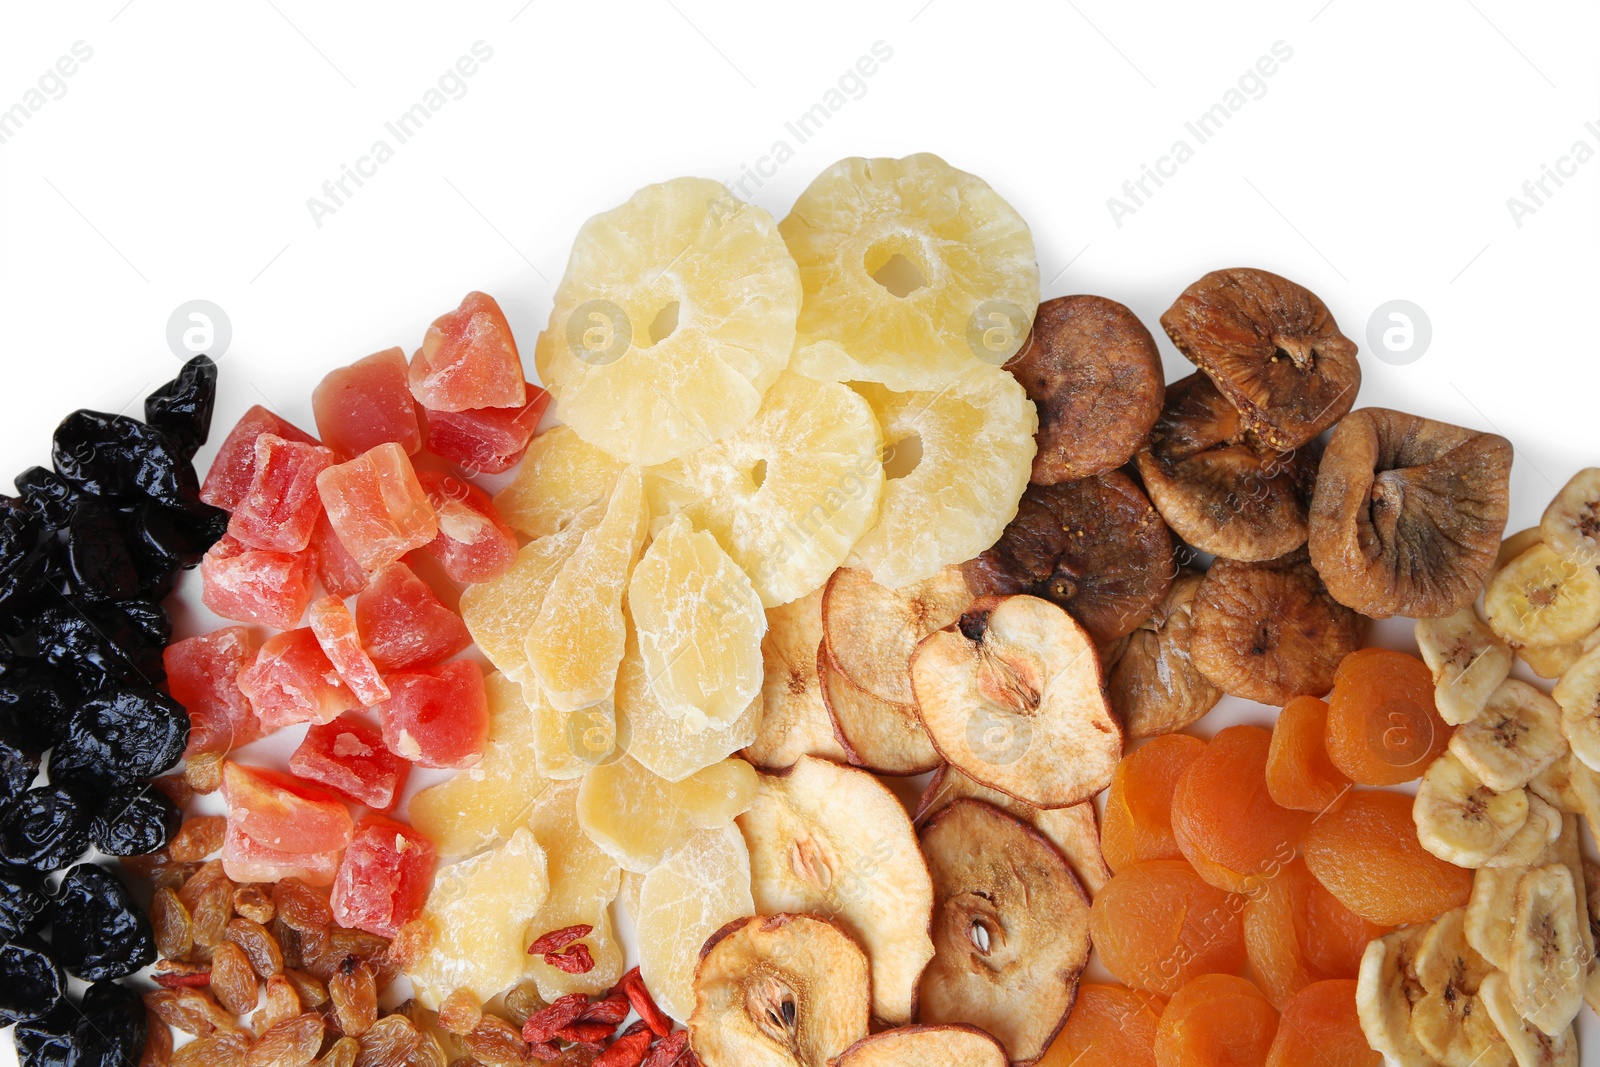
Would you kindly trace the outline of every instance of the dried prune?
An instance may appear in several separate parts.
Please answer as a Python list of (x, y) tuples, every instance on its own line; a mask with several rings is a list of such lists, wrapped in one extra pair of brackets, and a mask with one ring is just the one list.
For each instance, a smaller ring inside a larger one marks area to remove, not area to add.
[(26, 749), (41, 751), (52, 746), (69, 718), (69, 710), (77, 701), (77, 692), (59, 673), (35, 661), (25, 661), (24, 665), (14, 668), (0, 684), (0, 730)]
[(1149, 330), (1124, 305), (1099, 296), (1081, 295), (1051, 299), (1039, 305), (1029, 336), (1019, 353), (1006, 365), (1038, 407), (1039, 426), (1030, 482), (1051, 485), (1103, 473), (1123, 465), (1139, 447), (1160, 412), (1163, 396), (1163, 373), (1159, 354)]
[(51, 956), (48, 947), (41, 941), (31, 935), (0, 945), (0, 1026), (41, 1017), (56, 1007), (65, 993), (66, 979), (61, 967)]
[(149, 641), (141, 627), (116, 604), (72, 601), (43, 609), (38, 613), (34, 630), (38, 657), (75, 683), (82, 692), (91, 692), (120, 683), (130, 685), (156, 685), (166, 680), (160, 645)]
[(51, 759), (51, 773), (109, 786), (124, 785), (155, 777), (179, 763), (189, 736), (190, 722), (181, 705), (153, 689), (118, 687), (106, 690), (83, 702), (72, 715)]
[(1074, 616), (1100, 645), (1131, 632), (1153, 613), (1168, 591), (1174, 572), (1171, 536), (1163, 520), (1136, 484), (1124, 474), (1113, 471), (1097, 476), (1051, 486), (1030, 485), (1021, 498), (1017, 514), (995, 545), (962, 567), (973, 596), (999, 596), (1024, 593), (1051, 600)]
[(150, 501), (126, 510), (123, 515), (124, 534), (144, 582), (151, 583), (175, 571), (197, 566), (206, 552), (226, 531), (227, 513), (204, 504), (195, 503), (181, 509)]
[(22, 867), (0, 864), (0, 941), (12, 941), (42, 926), (49, 901), (45, 894), (42, 879), (38, 872)]
[(52, 444), (52, 463), (58, 475), (83, 492), (114, 500), (147, 497), (180, 507), (183, 502), (181, 491), (186, 463), (173, 439), (159, 430), (127, 417), (82, 409), (67, 416), (56, 429)]
[(32, 787), (6, 804), (0, 815), (0, 858), (9, 863), (45, 873), (53, 872), (65, 866), (86, 851), (89, 845), (88, 826), (92, 807), (80, 789), (60, 783)]
[(71, 517), (76, 494), (72, 486), (53, 471), (45, 467), (35, 466), (24, 471), (13, 480), (22, 499), (31, 510), (38, 515), (47, 530), (59, 530), (66, 526)]
[(1334, 430), (1321, 463), (1311, 509), (1310, 551), (1312, 561), (1335, 599), (1371, 617), (1441, 618), (1473, 603), (1494, 565), (1508, 512), (1512, 446), (1505, 438), (1386, 409), (1369, 408), (1351, 413)]
[(1247, 427), (1269, 448), (1288, 451), (1304, 445), (1345, 415), (1353, 405), (1361, 381), (1356, 345), (1341, 333), (1329, 310), (1315, 294), (1292, 281), (1259, 269), (1241, 268), (1213, 271), (1188, 287), (1162, 316), (1161, 324), (1180, 352), (1199, 367), (1238, 410)]
[(124, 600), (137, 596), (139, 589), (139, 574), (123, 536), (117, 514), (106, 504), (92, 497), (83, 497), (78, 501), (66, 531), (66, 558), (74, 589), (88, 600)]
[(129, 1067), (139, 1063), (147, 1035), (148, 1017), (140, 995), (132, 989), (111, 981), (97, 981), (85, 993), (81, 1007), (82, 1014), (75, 1027), (74, 1042), (79, 1051), (74, 1067)]
[(33, 748), (16, 737), (17, 731), (9, 725), (4, 711), (0, 711), (0, 802), (19, 794), (31, 786), (39, 770), (40, 760)]
[(155, 961), (156, 950), (151, 923), (121, 881), (107, 869), (89, 862), (70, 868), (57, 889), (52, 907), (52, 942), (56, 958), (67, 971), (85, 980), (96, 981), (128, 975)]
[(194, 357), (185, 364), (176, 377), (150, 393), (144, 403), (145, 420), (149, 425), (165, 432), (178, 443), (181, 455), (186, 460), (192, 459), (199, 447), (206, 442), (213, 413), (218, 376), (217, 364), (203, 354)]
[(0, 496), (0, 606), (8, 606), (24, 600), (38, 592), (42, 581), (43, 557), (36, 551), (45, 532), (42, 519), (19, 499)]
[(101, 805), (90, 823), (90, 840), (101, 852), (118, 857), (146, 855), (162, 849), (177, 831), (182, 820), (182, 813), (164, 793), (149, 784), (114, 790)]
[(171, 618), (163, 605), (158, 601), (139, 599), (134, 599), (120, 602), (116, 608), (135, 626), (146, 641), (155, 646), (164, 647), (170, 642), (173, 630)]
[(40, 1018), (28, 1022), (18, 1023), (13, 1033), (18, 1058), (25, 1067), (75, 1067), (79, 1062), (75, 1034), (79, 1011), (64, 995), (55, 1008)]

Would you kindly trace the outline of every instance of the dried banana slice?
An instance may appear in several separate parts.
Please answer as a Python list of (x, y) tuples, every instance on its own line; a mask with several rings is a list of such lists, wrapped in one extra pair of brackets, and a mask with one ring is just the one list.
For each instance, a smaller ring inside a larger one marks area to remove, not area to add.
[(1527, 787), (1562, 812), (1584, 816), (1592, 826), (1600, 826), (1600, 772), (1593, 771), (1569, 752), (1534, 777)]
[(1543, 515), (1539, 528), (1544, 543), (1559, 555), (1591, 566), (1600, 565), (1600, 468), (1590, 467), (1576, 473), (1550, 503)]
[(1447, 752), (1431, 764), (1420, 782), (1413, 809), (1418, 839), (1426, 850), (1447, 862), (1468, 868), (1480, 867), (1504, 850), (1528, 820), (1529, 802), (1524, 790), (1518, 787), (1500, 794), (1488, 787), (1454, 755)]
[(1513, 646), (1552, 646), (1581, 641), (1600, 626), (1600, 574), (1594, 566), (1569, 560), (1541, 542), (1520, 554), (1491, 578), (1484, 593), (1484, 610), (1490, 627)]
[(1512, 999), (1509, 982), (1505, 975), (1497, 972), (1485, 977), (1478, 995), (1512, 1052), (1518, 1067), (1578, 1067), (1578, 1049), (1570, 1026), (1557, 1037), (1550, 1037), (1526, 1022), (1518, 1014)]
[(1530, 684), (1509, 678), (1496, 689), (1483, 711), (1473, 721), (1458, 728), (1449, 741), (1448, 749), (1491, 789), (1501, 793), (1522, 786), (1568, 751), (1561, 725), (1561, 706)]
[(1580, 934), (1584, 945), (1584, 959), (1588, 961), (1588, 970), (1596, 966), (1594, 955), (1594, 915), (1591, 909), (1592, 897), (1598, 888), (1594, 885), (1591, 873), (1585, 871), (1587, 862), (1582, 855), (1578, 816), (1566, 814), (1562, 816), (1562, 830), (1556, 841), (1550, 846), (1540, 863), (1558, 862), (1566, 866), (1572, 876), (1576, 894)]
[(1561, 709), (1562, 728), (1573, 754), (1592, 770), (1600, 770), (1600, 644), (1594, 649), (1586, 653), (1564, 674), (1554, 688), (1552, 696)]
[(1499, 853), (1485, 861), (1484, 866), (1517, 868), (1545, 862), (1546, 853), (1557, 843), (1563, 824), (1562, 813), (1535, 794), (1527, 794), (1528, 814), (1524, 824)]
[(1583, 643), (1574, 641), (1556, 645), (1529, 645), (1518, 649), (1516, 655), (1540, 678), (1557, 679), (1576, 663), (1583, 653)]
[(1428, 928), (1411, 925), (1368, 943), (1359, 968), (1356, 998), (1357, 1014), (1363, 1033), (1372, 1049), (1381, 1053), (1396, 1067), (1437, 1067), (1411, 1029), (1413, 1006), (1427, 993), (1415, 974), (1413, 956)]
[(1519, 881), (1516, 892), (1507, 980), (1512, 1002), (1519, 1015), (1548, 1036), (1556, 1038), (1568, 1028), (1581, 1007), (1587, 966), (1581, 961), (1582, 939), (1578, 927), (1576, 889), (1570, 872), (1564, 864), (1553, 863), (1526, 871)]
[(1450, 725), (1462, 725), (1476, 718), (1495, 690), (1508, 676), (1512, 663), (1512, 652), (1477, 615), (1473, 607), (1469, 606), (1445, 618), (1417, 621), (1415, 628), (1415, 637), (1424, 660), (1433, 673), (1436, 686), (1435, 699), (1440, 716)]
[(1410, 1028), (1424, 1050), (1444, 1067), (1512, 1067), (1512, 1054), (1476, 994), (1481, 983), (1493, 968), (1470, 945), (1464, 935), (1463, 919), (1466, 908), (1456, 908), (1441, 915), (1421, 938), (1414, 962), (1415, 973), (1426, 993), (1412, 1006)]
[(1472, 892), (1464, 911), (1463, 931), (1468, 944), (1497, 969), (1504, 970), (1509, 966), (1513, 915), (1517, 885), (1526, 868), (1494, 868), (1484, 867), (1475, 872)]

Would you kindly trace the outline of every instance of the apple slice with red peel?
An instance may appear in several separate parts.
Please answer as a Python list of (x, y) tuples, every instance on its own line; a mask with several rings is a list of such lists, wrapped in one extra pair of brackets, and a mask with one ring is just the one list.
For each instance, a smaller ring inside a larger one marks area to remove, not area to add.
[(921, 640), (912, 659), (912, 681), (919, 714), (943, 759), (980, 783), (1041, 808), (1060, 808), (1088, 799), (1107, 786), (1122, 753), (1122, 730), (1106, 699), (1096, 646), (1082, 626), (1065, 611), (1047, 600), (1020, 594), (977, 599), (957, 621)]
[(1036, 830), (981, 800), (959, 799), (935, 814), (921, 832), (921, 843), (935, 886), (934, 925), (935, 956), (921, 978), (921, 1019), (926, 1023), (962, 1023), (979, 1027), (1002, 1043), (1012, 1065), (1032, 1064), (1042, 1056), (1066, 1020), (1076, 998), (1077, 984), (1090, 953), (1089, 900), (1061, 854)]
[(1006, 1067), (1008, 1060), (1003, 1047), (988, 1034), (974, 1027), (954, 1025), (920, 1025), (899, 1028), (872, 1035), (857, 1042), (835, 1061), (833, 1067), (927, 1067), (932, 1064), (949, 1064), (964, 1067)]
[(905, 705), (913, 703), (908, 664), (919, 640), (954, 621), (973, 600), (960, 566), (947, 566), (928, 579), (895, 590), (875, 582), (865, 569), (843, 568), (836, 571), (825, 586), (822, 605), (824, 641), (834, 665), (853, 685), (884, 702)]
[(806, 915), (779, 914), (734, 920), (709, 937), (701, 951), (694, 980), (695, 1006), (687, 1024), (693, 1049), (705, 1067), (827, 1067), (841, 1053), (867, 1035), (872, 1007), (867, 958), (855, 941), (826, 920)]
[(940, 765), (941, 760), (918, 716), (914, 705), (885, 701), (851, 683), (831, 662), (826, 644), (819, 651), (817, 671), (825, 704), (831, 719), (835, 736), (852, 764), (881, 775), (904, 776), (926, 773)]

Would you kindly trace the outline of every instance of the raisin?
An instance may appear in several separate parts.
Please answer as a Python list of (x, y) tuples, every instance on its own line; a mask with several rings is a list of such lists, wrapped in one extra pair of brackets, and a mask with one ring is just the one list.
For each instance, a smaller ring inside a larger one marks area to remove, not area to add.
[(325, 928), (332, 923), (332, 913), (327, 898), (296, 879), (283, 879), (275, 884), (272, 893), (278, 915), (290, 927), (303, 932), (319, 927)]
[(116, 876), (96, 864), (84, 863), (69, 869), (56, 893), (52, 908), (53, 946), (57, 958), (67, 971), (90, 982), (129, 975), (156, 960), (156, 948), (151, 923)]
[(219, 790), (221, 783), (224, 754), (220, 752), (202, 752), (186, 760), (183, 775), (193, 792), (200, 794), (209, 794)]
[(44, 943), (30, 935), (0, 946), (0, 1025), (9, 1025), (18, 1021), (38, 1019), (55, 1009), (65, 995), (66, 979), (61, 967), (52, 957)]
[(150, 908), (150, 916), (154, 938), (160, 957), (171, 960), (185, 960), (193, 949), (193, 923), (189, 912), (172, 889), (160, 888), (153, 893)]
[(60, 530), (66, 526), (71, 517), (76, 496), (74, 488), (52, 470), (35, 465), (15, 477), (14, 483), (25, 505), (38, 516), (46, 530)]
[(329, 1002), (328, 992), (324, 984), (313, 976), (297, 969), (286, 969), (284, 976), (292, 987), (303, 1005), (313, 1008), (318, 1008)]
[(264, 925), (272, 921), (276, 912), (269, 892), (262, 884), (247, 884), (238, 887), (234, 892), (233, 906), (236, 913), (253, 922)]
[(179, 506), (182, 469), (186, 464), (178, 445), (165, 433), (129, 417), (79, 409), (65, 418), (57, 427), (52, 441), (52, 463), (57, 474), (80, 491), (109, 499), (148, 497)]
[(77, 1064), (109, 1067), (136, 1064), (145, 1046), (148, 1015), (138, 993), (127, 987), (111, 981), (97, 981), (85, 993), (81, 1006), (82, 1014), (75, 1027), (74, 1040), (78, 1050)]
[(322, 1045), (325, 1029), (322, 1018), (315, 1014), (304, 1014), (279, 1023), (265, 1032), (246, 1058), (246, 1063), (252, 1067), (305, 1067), (315, 1059)]
[(462, 1044), (479, 1062), (491, 1067), (519, 1067), (526, 1062), (526, 1045), (521, 1036), (511, 1024), (493, 1015), (484, 1015), (478, 1026), (462, 1038)]
[(155, 690), (118, 687), (84, 701), (73, 714), (51, 759), (51, 773), (114, 786), (148, 779), (166, 772), (180, 761), (189, 736), (189, 717), (180, 704)]
[(349, 1036), (362, 1037), (377, 1021), (377, 985), (373, 968), (348, 956), (329, 981), (328, 988), (336, 1019), (341, 1030)]
[[(459, 1035), (468, 1034), (478, 1026), (483, 1016), (482, 1005), (478, 998), (468, 990), (455, 990), (439, 1006), (438, 1016), (440, 1025), (448, 1032)], [(511, 995), (507, 994), (508, 1004)]]
[(139, 593), (140, 577), (131, 553), (124, 539), (118, 515), (105, 503), (93, 497), (79, 498), (66, 531), (66, 558), (74, 589), (88, 600), (123, 600), (132, 598)]
[(226, 819), (222, 816), (197, 816), (184, 821), (168, 846), (169, 853), (176, 862), (190, 862), (203, 860), (217, 853), (222, 848), (226, 827)]
[(181, 824), (182, 813), (164, 793), (149, 785), (122, 788), (112, 792), (92, 818), (89, 830), (91, 842), (104, 853), (120, 857), (146, 855), (164, 848)]
[(90, 804), (80, 788), (59, 784), (32, 787), (5, 805), (0, 817), (0, 859), (44, 873), (50, 873), (65, 866), (83, 854), (89, 843)]
[(206, 443), (214, 409), (218, 376), (217, 364), (203, 353), (187, 361), (176, 377), (150, 393), (144, 404), (145, 421), (148, 425), (164, 432), (177, 443), (180, 453), (185, 460), (192, 460), (201, 445)]
[(173, 1038), (171, 1029), (146, 1008), (146, 1037), (144, 1049), (138, 1067), (168, 1067), (173, 1051)]
[(402, 1067), (420, 1044), (420, 1037), (409, 1020), (400, 1015), (391, 1015), (378, 1020), (359, 1039), (360, 1050), (354, 1061), (354, 1067)]
[(237, 1015), (244, 1015), (254, 1010), (258, 996), (258, 983), (248, 957), (238, 945), (224, 941), (213, 948), (210, 990), (223, 1007)]
[(531, 981), (521, 984), (505, 995), (504, 1004), (506, 1013), (512, 1022), (520, 1027), (526, 1023), (527, 1019), (548, 1007), (548, 1003), (539, 995), (536, 983)]
[(161, 989), (145, 994), (144, 1000), (147, 1008), (164, 1023), (179, 1031), (197, 1037), (204, 1037), (218, 1030), (232, 1030), (236, 1025), (233, 1017), (222, 1008), (208, 990), (193, 988)]
[(261, 1005), (252, 1016), (251, 1022), (256, 1032), (262, 1034), (278, 1024), (302, 1013), (302, 1002), (293, 985), (283, 974), (267, 979)]
[(316, 1067), (353, 1067), (361, 1053), (361, 1045), (356, 1039), (348, 1037), (340, 1037), (316, 1063)]
[(214, 949), (223, 942), (227, 924), (232, 916), (232, 883), (223, 876), (207, 881), (198, 892), (190, 908), (194, 923), (194, 940), (196, 945), (206, 949)]
[(48, 903), (42, 880), (37, 872), (24, 867), (16, 867), (0, 864), (0, 942), (10, 942), (38, 928), (43, 922)]
[(263, 925), (245, 918), (235, 918), (228, 923), (225, 933), (225, 939), (238, 945), (244, 952), (256, 973), (263, 979), (282, 974), (284, 967), (283, 955), (276, 941)]
[(52, 1011), (33, 1021), (18, 1023), (13, 1032), (18, 1060), (30, 1067), (72, 1067), (79, 1062), (74, 1038), (79, 1012), (67, 998), (63, 997)]
[(172, 1058), (171, 1067), (242, 1067), (249, 1048), (248, 1037), (239, 1031), (219, 1031), (188, 1044), (177, 1050)]

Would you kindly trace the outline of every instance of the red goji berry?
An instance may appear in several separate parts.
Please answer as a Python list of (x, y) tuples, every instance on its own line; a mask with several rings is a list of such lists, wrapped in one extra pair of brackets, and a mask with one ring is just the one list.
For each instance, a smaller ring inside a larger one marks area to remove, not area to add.
[(577, 1021), (563, 1028), (555, 1036), (560, 1039), (572, 1043), (581, 1044), (598, 1050), (604, 1047), (606, 1041), (610, 1039), (616, 1030), (616, 1025), (602, 1022), (593, 1022)]
[(570, 974), (583, 974), (593, 969), (594, 962), (587, 945), (576, 944), (559, 953), (546, 953), (543, 957), (544, 963)]
[(588, 997), (581, 993), (574, 993), (559, 998), (547, 1007), (528, 1017), (523, 1028), (523, 1039), (530, 1044), (548, 1043), (559, 1030), (577, 1020), (589, 1005)]
[(665, 1037), (672, 1032), (672, 1022), (657, 1006), (644, 984), (638, 966), (623, 975), (617, 986), (624, 991), (634, 1009), (657, 1037)]
[(648, 1054), (640, 1067), (672, 1067), (678, 1063), (685, 1049), (688, 1038), (688, 1031), (677, 1031), (661, 1039)]
[(186, 987), (201, 987), (210, 985), (211, 974), (209, 970), (190, 973), (157, 973), (152, 976), (153, 981), (160, 986), (170, 989)]
[(592, 1067), (640, 1067), (652, 1041), (652, 1034), (647, 1030), (641, 1030), (620, 1037), (594, 1061)]
[(575, 941), (592, 933), (593, 927), (588, 924), (578, 924), (545, 933), (535, 940), (528, 948), (528, 953), (534, 955), (559, 952)]
[(582, 1021), (608, 1022), (615, 1026), (621, 1023), (630, 1012), (631, 1006), (624, 991), (614, 989), (603, 998), (590, 1004), (581, 1017)]

